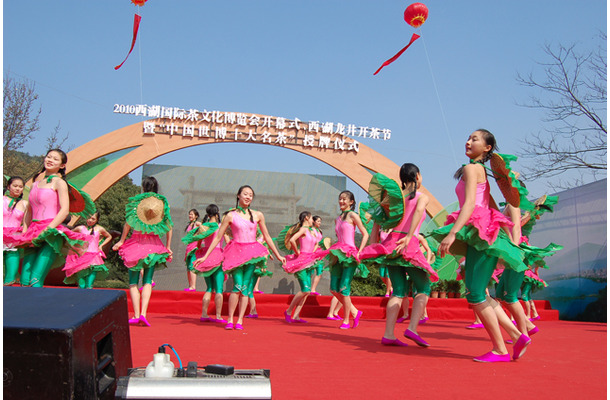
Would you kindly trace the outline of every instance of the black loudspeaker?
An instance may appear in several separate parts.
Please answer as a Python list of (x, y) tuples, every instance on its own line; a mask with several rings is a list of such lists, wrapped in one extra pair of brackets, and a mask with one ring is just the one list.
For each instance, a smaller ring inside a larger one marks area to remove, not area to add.
[(3, 362), (4, 372), (4, 399), (113, 399), (119, 377), (127, 375), (132, 365), (126, 292), (119, 290), (103, 290), (56, 288), (3, 287), (4, 334)]

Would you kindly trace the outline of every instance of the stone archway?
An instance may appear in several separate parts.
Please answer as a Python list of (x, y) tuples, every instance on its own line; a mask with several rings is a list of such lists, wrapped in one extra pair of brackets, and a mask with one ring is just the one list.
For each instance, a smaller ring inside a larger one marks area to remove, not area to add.
[[(335, 133), (323, 133), (318, 129), (313, 129), (306, 122), (285, 120), (279, 118), (255, 114), (218, 113), (221, 117), (203, 118), (197, 121), (187, 118), (157, 118), (124, 127), (97, 138), (68, 153), (68, 173), (74, 172), (94, 160), (123, 150), (124, 154), (111, 164), (100, 170), (81, 187), (95, 200), (121, 178), (142, 165), (158, 157), (171, 152), (193, 146), (217, 143), (254, 143), (289, 149), (312, 157), (329, 165), (345, 175), (366, 191), (372, 174), (379, 172), (398, 181), (399, 166), (384, 156), (354, 140), (353, 136), (346, 136)], [(434, 196), (422, 187), (421, 190), (429, 195), (430, 199), (426, 212), (432, 217), (444, 208)]]

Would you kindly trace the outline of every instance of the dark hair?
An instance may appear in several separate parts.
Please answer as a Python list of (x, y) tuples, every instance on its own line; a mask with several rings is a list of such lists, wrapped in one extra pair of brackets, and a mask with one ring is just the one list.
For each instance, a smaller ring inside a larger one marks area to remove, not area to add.
[[(96, 217), (99, 223), (100, 214), (99, 210), (96, 210), (90, 217), (96, 216)], [(95, 224), (91, 227), (90, 232), (90, 234), (93, 235), (94, 233), (94, 228), (96, 224)]]
[[(317, 215), (315, 215), (312, 217), (314, 222), (317, 220), (321, 220), (321, 217)], [(319, 229), (320, 233), (322, 233), (322, 231), (323, 230)]]
[[(45, 158), (52, 152), (57, 152), (60, 156), (63, 165), (67, 164), (68, 158), (67, 159), (67, 155), (63, 150), (56, 148), (47, 151), (46, 155), (43, 159), (41, 169), (34, 175), (33, 180), (35, 181), (38, 176), (46, 171), (46, 169), (44, 163), (44, 158)], [(66, 177), (66, 170), (65, 165), (64, 167), (59, 169), (59, 173), (64, 181)]]
[[(482, 136), (485, 141), (487, 145), (491, 146), (490, 151), (482, 158), (482, 164), (490, 160), (494, 151), (497, 151), (498, 149), (497, 143), (495, 137), (489, 130), (485, 129), (478, 129), (474, 132), (481, 132)], [(454, 175), (454, 179), (461, 179), (463, 172), (463, 166), (458, 169)]]
[(303, 222), (304, 222), (306, 218), (312, 215), (311, 212), (307, 211), (302, 211), (299, 215), (298, 220), (299, 220), (297, 224), (296, 225), (298, 228), (299, 229), (303, 226)]
[(142, 188), (143, 192), (151, 192), (158, 193), (158, 190), (159, 186), (157, 181), (154, 177), (150, 176), (147, 176), (143, 178), (142, 183)]
[[(352, 206), (351, 204), (350, 210), (353, 211), (355, 210), (355, 198), (354, 194), (351, 191), (347, 190), (343, 190), (339, 195), (339, 199), (343, 194), (347, 194), (349, 199), (353, 201)], [(346, 216), (342, 214), (341, 217), (342, 220), (345, 220)]]
[(409, 183), (413, 183), (414, 187), (413, 191), (409, 195), (409, 200), (412, 200), (415, 196), (418, 188), (417, 181), (417, 174), (421, 172), (418, 167), (414, 164), (410, 163), (406, 163), (401, 166), (399, 174), (401, 182), (401, 186), (404, 191)]
[[(21, 177), (17, 176), (13, 176), (8, 179), (5, 191), (10, 190), (9, 188), (11, 184), (12, 183), (17, 180), (21, 180), (23, 184), (24, 185), (25, 185), (25, 181)], [(14, 210), (18, 202), (22, 200), (23, 196), (23, 190), (22, 192), (18, 198), (17, 198), (12, 207), (11, 210)]]
[[(244, 189), (248, 188), (252, 191), (253, 195), (253, 199), (255, 195), (253, 188), (248, 185), (243, 185), (238, 189), (237, 196), (239, 196)], [(253, 215), (250, 209), (248, 207), (247, 212), (249, 213), (251, 222), (254, 222), (253, 217)], [(237, 198), (236, 201), (236, 209), (239, 204), (239, 198)]]
[[(218, 206), (214, 204), (211, 204), (206, 207), (206, 214), (203, 219), (203, 223), (210, 221), (212, 216), (216, 216), (218, 223), (222, 222), (221, 221), (219, 210)], [(227, 213), (223, 214), (224, 215)]]
[[(196, 220), (192, 222), (195, 222), (198, 220), (198, 219), (200, 215), (198, 211), (196, 209), (193, 209), (189, 210), (189, 215), (192, 211), (195, 214), (196, 218)], [(193, 223), (189, 221), (185, 228), (185, 232), (186, 232), (188, 228), (191, 224), (191, 223)]]

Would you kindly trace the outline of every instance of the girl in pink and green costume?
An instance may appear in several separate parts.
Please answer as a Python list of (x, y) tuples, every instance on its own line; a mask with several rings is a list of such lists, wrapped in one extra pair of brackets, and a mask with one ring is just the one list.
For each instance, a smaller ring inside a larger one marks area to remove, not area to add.
[[(223, 218), (217, 235), (211, 243), (205, 255), (195, 260), (193, 265), (196, 269), (199, 264), (204, 263), (221, 240), (229, 227), (234, 237), (223, 251), (223, 271), (231, 273), (234, 281), (234, 286), (229, 297), (229, 317), (225, 329), (229, 330), (234, 328), (239, 330), (243, 330), (243, 322), (248, 302), (248, 296), (255, 269), (265, 263), (268, 250), (256, 240), (257, 227), (259, 227), (266, 243), (279, 260), (284, 264), (286, 260), (279, 253), (274, 245), (266, 227), (263, 212), (252, 210), (249, 207), (254, 197), (254, 191), (250, 186), (246, 185), (239, 188), (237, 195), (237, 208), (231, 211)], [(234, 326), (234, 315), (239, 303), (239, 312), (237, 321)]]
[(16, 281), (21, 259), (23, 256), (23, 249), (15, 247), (15, 236), (22, 233), (25, 212), (27, 208), (27, 201), (22, 199), (23, 195), (24, 181), (21, 177), (13, 176), (7, 181), (7, 187), (3, 196), (3, 253), (4, 275), (4, 285), (12, 285)]
[(513, 350), (513, 358), (517, 359), (522, 355), (530, 341), (529, 337), (520, 333), (497, 302), (486, 295), (485, 290), (500, 259), (506, 267), (522, 271), (527, 268), (523, 262), (523, 253), (501, 229), (512, 229), (513, 223), (497, 210), (489, 206), (492, 202), (486, 171), (483, 163), (490, 159), (496, 147), (495, 137), (488, 130), (480, 129), (472, 133), (466, 142), (465, 151), (471, 162), (457, 170), (455, 177), (459, 180), (456, 190), (460, 206), (460, 210), (449, 215), (445, 226), (432, 232), (431, 236), (440, 242), (439, 251), (441, 257), (449, 254), (465, 256), (464, 279), (467, 292), (466, 298), (485, 327), (493, 346), (491, 351), (473, 359), (479, 362), (507, 362), (511, 360), (500, 330), (500, 323), (509, 334), (515, 343)]
[[(400, 218), (398, 224), (385, 221), (379, 223), (385, 223), (383, 228), (392, 227), (392, 230), (384, 240), (366, 247), (360, 257), (367, 262), (383, 265), (387, 267), (393, 290), (387, 305), (385, 333), (381, 340), (381, 344), (393, 346), (406, 346), (406, 344), (397, 339), (394, 334), (394, 329), (403, 299), (408, 296), (407, 272), (414, 286), (417, 293), (414, 297), (413, 308), (409, 326), (403, 335), (420, 346), (425, 347), (430, 345), (416, 333), (419, 322), (424, 313), (430, 294), (430, 282), (438, 282), (438, 275), (431, 266), (420, 248), (419, 231), (425, 217), (425, 212), (429, 197), (416, 189), (421, 187), (422, 177), (418, 167), (410, 163), (406, 163), (401, 166), (399, 174), (402, 183), (401, 188), (392, 180), (380, 174), (376, 174), (372, 179), (372, 183), (384, 187), (389, 192), (393, 193), (392, 197), (402, 200)], [(379, 237), (380, 225), (375, 223), (372, 234), (374, 242)], [(372, 212), (373, 219), (377, 218), (378, 213)], [(403, 192), (407, 194), (403, 199)], [(375, 201), (372, 197), (370, 203)], [(369, 188), (369, 194), (373, 189)]]
[[(87, 227), (80, 225), (72, 230), (87, 235), (88, 239), (88, 247), (84, 254), (80, 255), (73, 252), (68, 253), (63, 271), (67, 274), (64, 283), (69, 284), (77, 283), (79, 288), (87, 289), (91, 289), (95, 280), (100, 272), (105, 277), (108, 273), (108, 269), (104, 264), (105, 253), (100, 249), (112, 240), (112, 236), (101, 226), (96, 223), (99, 221), (99, 212), (97, 211), (86, 220)], [(100, 245), (101, 237), (105, 238)]]
[(186, 291), (196, 291), (196, 273), (193, 272), (191, 268), (193, 262), (196, 258), (195, 253), (197, 249), (197, 241), (189, 241), (185, 242), (185, 238), (187, 238), (188, 234), (201, 225), (201, 221), (198, 221), (199, 216), (199, 212), (195, 209), (191, 209), (188, 214), (189, 222), (185, 229), (187, 236), (183, 237), (182, 240), (183, 243), (187, 244), (185, 255), (185, 261), (187, 269), (187, 277), (188, 287), (183, 290)]
[(61, 224), (68, 216), (70, 207), (69, 190), (65, 177), (67, 155), (61, 149), (52, 149), (47, 152), (41, 170), (35, 175), (28, 199), (28, 206), (24, 217), (27, 228), (22, 235), (15, 236), (15, 246), (25, 247), (21, 278), (22, 286), (42, 287), (50, 270), (61, 266), (69, 248), (82, 253), (86, 244), (86, 236), (72, 231)]
[(288, 227), (290, 248), (294, 253), (287, 256), (286, 259), (285, 271), (295, 275), (300, 286), (300, 290), (293, 298), (288, 308), (284, 313), (286, 322), (306, 323), (306, 321), (300, 318), (300, 312), (307, 298), (311, 291), (311, 271), (317, 263), (329, 253), (326, 250), (318, 249), (318, 244), (319, 240), (313, 227), (313, 219), (312, 214), (308, 211), (302, 211), (299, 216), (299, 222), (292, 226)]
[[(340, 329), (350, 329), (350, 314), (354, 317), (352, 328), (357, 328), (362, 314), (351, 302), (351, 283), (357, 270), (364, 279), (369, 272), (366, 266), (360, 262), (359, 254), (366, 245), (369, 235), (355, 209), (355, 197), (351, 191), (346, 190), (339, 194), (339, 207), (342, 213), (335, 219), (335, 230), (337, 237), (337, 242), (330, 247), (328, 256), (331, 275), (330, 288), (331, 292), (344, 307), (344, 318)], [(362, 234), (362, 240), (359, 249), (355, 245), (355, 230), (357, 226)]]
[[(223, 301), (223, 290), (225, 274), (222, 268), (223, 257), (222, 240), (212, 249), (211, 255), (205, 261), (194, 266), (194, 259), (189, 266), (190, 270), (196, 274), (204, 277), (207, 287), (202, 299), (202, 315), (200, 319), (201, 322), (214, 322), (219, 323), (226, 322), (221, 316)], [(195, 259), (204, 256), (207, 252), (211, 244), (217, 236), (220, 221), (219, 208), (214, 204), (210, 204), (206, 209), (206, 214), (199, 228), (191, 231), (190, 234), (183, 238), (183, 242), (187, 242), (192, 240), (196, 244)], [(209, 305), (213, 291), (215, 294), (214, 298), (215, 306), (215, 318), (210, 318), (208, 314)]]
[[(135, 316), (129, 319), (129, 324), (137, 324), (141, 322), (146, 326), (150, 326), (146, 315), (152, 292), (152, 281), (155, 270), (167, 268), (166, 263), (172, 260), (171, 241), (173, 223), (171, 219), (169, 205), (166, 198), (158, 193), (159, 187), (157, 180), (153, 177), (145, 177), (142, 182), (142, 194), (129, 198), (126, 207), (126, 220), (120, 240), (113, 246), (113, 250), (117, 251), (128, 269), (129, 279), (129, 291)], [(140, 278), (140, 270), (143, 270), (143, 286), (141, 296), (138, 288)], [(165, 246), (160, 239), (163, 235), (167, 236)], [(133, 227), (133, 233), (129, 239), (126, 238)]]

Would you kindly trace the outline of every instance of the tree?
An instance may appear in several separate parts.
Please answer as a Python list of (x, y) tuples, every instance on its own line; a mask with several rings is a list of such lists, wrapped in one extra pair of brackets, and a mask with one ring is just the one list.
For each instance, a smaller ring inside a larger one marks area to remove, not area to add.
[(39, 130), (39, 119), (41, 112), (41, 108), (35, 109), (35, 103), (38, 99), (35, 89), (35, 84), (27, 80), (19, 82), (15, 81), (8, 73), (4, 78), (3, 99), (3, 110), (4, 114), (3, 129), (3, 149), (4, 151), (21, 149), (26, 142), (31, 139), (33, 134)]
[[(542, 70), (525, 76), (518, 74), (517, 79), (519, 84), (537, 90), (525, 107), (540, 109), (545, 113), (547, 126), (543, 130), (523, 140), (519, 156), (530, 160), (523, 172), (524, 178), (530, 180), (559, 177), (550, 183), (552, 188), (564, 189), (576, 186), (606, 176), (607, 134), (606, 118), (607, 102), (606, 87), (607, 83), (606, 34), (601, 32), (598, 37), (599, 43), (596, 50), (581, 54), (575, 45), (567, 46), (562, 45), (552, 46), (547, 44), (544, 48), (547, 61), (537, 63)], [(576, 172), (579, 177), (574, 178), (567, 172)]]

